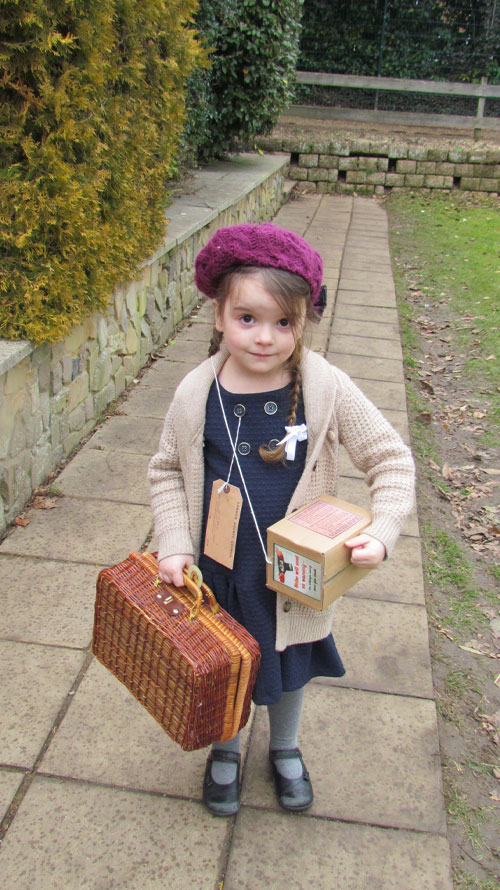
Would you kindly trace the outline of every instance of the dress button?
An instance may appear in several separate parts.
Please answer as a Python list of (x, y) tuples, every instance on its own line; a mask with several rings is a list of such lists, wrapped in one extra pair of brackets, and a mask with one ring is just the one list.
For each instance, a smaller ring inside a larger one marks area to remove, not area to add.
[(264, 410), (267, 415), (273, 415), (277, 413), (278, 408), (276, 403), (272, 401), (267, 401), (264, 406)]
[(285, 612), (289, 612), (291, 608), (292, 605), (290, 601), (286, 601), (283, 606), (283, 611)]
[(249, 443), (245, 442), (241, 442), (238, 446), (238, 451), (240, 455), (245, 456), (249, 454), (251, 450), (251, 447)]
[(268, 446), (270, 449), (274, 449), (280, 444), (280, 440), (279, 440), (275, 438), (269, 441)]
[(237, 417), (242, 417), (245, 415), (246, 411), (245, 407), (243, 404), (239, 403), (234, 406), (233, 411), (234, 415)]

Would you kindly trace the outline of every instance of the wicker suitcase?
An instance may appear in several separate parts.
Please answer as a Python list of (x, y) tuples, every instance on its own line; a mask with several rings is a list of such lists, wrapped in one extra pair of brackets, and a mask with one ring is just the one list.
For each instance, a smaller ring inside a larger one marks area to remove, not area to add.
[(231, 738), (244, 726), (249, 717), (252, 691), (260, 661), (259, 645), (245, 629), (217, 604), (211, 590), (203, 583), (200, 588), (185, 572), (185, 587), (179, 588), (159, 582), (156, 555), (149, 553), (132, 553), (123, 562), (101, 571), (98, 577), (92, 648), (95, 655), (130, 691), (162, 726), (169, 736), (185, 750), (193, 750)]

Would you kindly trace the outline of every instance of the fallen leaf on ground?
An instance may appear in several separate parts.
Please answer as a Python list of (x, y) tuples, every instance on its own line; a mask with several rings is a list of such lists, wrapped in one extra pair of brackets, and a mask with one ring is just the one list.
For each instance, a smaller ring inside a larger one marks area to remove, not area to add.
[(14, 519), (14, 524), (18, 526), (24, 527), (28, 526), (31, 520), (29, 517), (20, 515)]
[(487, 643), (481, 641), (476, 639), (472, 639), (465, 644), (458, 647), (461, 649), (470, 652), (474, 654), (490, 656), (491, 655), (491, 651)]
[(34, 509), (52, 509), (56, 507), (57, 503), (57, 498), (50, 498), (38, 496), (34, 498), (32, 505)]

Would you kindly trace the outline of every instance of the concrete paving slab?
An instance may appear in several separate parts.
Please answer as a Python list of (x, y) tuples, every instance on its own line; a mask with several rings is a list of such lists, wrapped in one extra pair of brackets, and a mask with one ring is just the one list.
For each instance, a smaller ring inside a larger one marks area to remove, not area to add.
[(150, 455), (110, 450), (103, 451), (92, 448), (85, 448), (78, 453), (57, 478), (57, 488), (67, 497), (85, 498), (90, 495), (97, 500), (116, 501), (137, 504), (151, 505), (150, 487), (147, 478), (148, 459), (157, 449), (157, 443), (153, 447)]
[[(362, 378), (352, 378), (370, 400), (380, 409), (391, 409), (406, 413), (407, 409), (406, 394), (405, 384), (386, 381), (380, 381), (376, 379), (370, 380)], [(406, 424), (405, 430), (409, 428)]]
[(149, 423), (145, 423), (142, 418), (121, 415), (112, 417), (101, 427), (97, 430), (95, 434), (85, 447), (86, 450), (99, 449), (107, 451), (129, 452), (151, 456), (157, 449), (163, 425), (163, 419), (153, 417)]
[(369, 307), (357, 305), (347, 300), (342, 299), (337, 301), (335, 311), (335, 316), (336, 320), (340, 320), (351, 319), (359, 321), (364, 321), (369, 320), (379, 324), (389, 324), (398, 325), (398, 311), (394, 308), (376, 307)]
[[(266, 887), (275, 890), (368, 890), (452, 890), (453, 886), (449, 861), (448, 840), (439, 836), (408, 831), (385, 830), (364, 825), (347, 824), (280, 813), (244, 809), (237, 818), (223, 890), (261, 890)], [(248, 854), (258, 848), (258, 856)]]
[[(203, 326), (208, 325), (211, 327), (213, 323), (213, 309), (211, 304), (207, 299), (200, 308), (194, 310), (189, 320), (189, 324), (193, 327), (199, 324)], [(199, 297), (202, 297), (201, 293)]]
[(121, 407), (121, 410), (127, 410), (132, 397), (139, 394), (144, 390), (153, 389), (161, 389), (164, 393), (167, 391), (173, 393), (183, 378), (193, 369), (198, 366), (201, 360), (206, 357), (202, 349), (198, 360), (191, 365), (181, 362), (177, 363), (168, 361), (160, 361), (156, 362), (141, 380), (140, 387), (133, 391)]
[[(122, 786), (197, 800), (201, 800), (203, 776), (208, 749), (184, 753), (179, 745), (170, 739), (162, 728), (126, 688), (98, 661), (94, 660), (86, 673), (72, 705), (60, 726), (40, 765), (40, 773), (81, 779), (93, 782)], [(243, 754), (248, 743), (250, 722), (243, 732)]]
[(338, 287), (336, 306), (346, 305), (351, 306), (359, 306), (365, 308), (366, 312), (365, 317), (374, 309), (381, 308), (396, 310), (396, 298), (394, 293), (390, 289), (383, 287), (364, 288), (357, 287), (355, 282), (349, 288), (350, 282), (348, 281)]
[[(377, 212), (381, 208), (376, 208), (372, 205), (371, 207), (364, 202), (358, 209), (355, 200), (351, 220), (350, 234), (355, 231), (356, 236), (372, 232), (380, 235), (384, 233), (387, 237), (388, 227), (388, 223), (387, 216), (384, 210)], [(357, 237), (351, 240), (357, 241)]]
[(24, 772), (4, 769), (0, 769), (0, 821), (2, 821), (24, 776)]
[[(199, 364), (202, 359), (206, 357), (206, 351), (200, 344), (200, 342), (193, 340), (184, 340), (176, 338), (165, 348), (164, 357), (167, 361), (183, 363), (191, 366)], [(185, 372), (187, 374), (188, 368)]]
[(71, 562), (65, 563), (15, 556), (0, 556), (0, 574), (2, 578), (2, 623), (1, 638), (10, 640), (38, 643), (46, 645), (86, 648), (89, 644), (92, 632), (97, 569), (93, 566)]
[(386, 239), (385, 243), (379, 240), (375, 241), (369, 238), (369, 233), (365, 233), (362, 237), (361, 241), (349, 237), (346, 242), (345, 255), (348, 260), (366, 259), (368, 257), (376, 260), (392, 270), (390, 254), (388, 246), (388, 240)]
[(337, 228), (326, 230), (324, 226), (309, 228), (307, 234), (307, 241), (317, 250), (321, 253), (325, 260), (329, 257), (334, 256), (343, 256), (345, 244), (345, 232)]
[(176, 343), (190, 341), (203, 341), (209, 342), (213, 331), (213, 324), (209, 322), (203, 322), (199, 321), (196, 323), (191, 323), (186, 325), (181, 331), (177, 333), (173, 339)]
[(396, 324), (380, 323), (370, 319), (365, 321), (342, 318), (336, 316), (332, 326), (332, 336), (333, 338), (339, 335), (344, 335), (368, 338), (379, 338), (385, 340), (396, 340), (399, 345), (400, 339), (399, 327)]
[[(309, 814), (326, 818), (445, 834), (446, 823), (442, 794), (441, 773), (435, 705), (429, 700), (311, 684), (306, 689), (299, 743), (311, 774), (315, 798)], [(268, 721), (264, 708), (258, 708), (247, 765), (242, 799), (248, 805), (277, 810), (268, 756)]]
[(332, 351), (368, 357), (386, 358), (395, 360), (402, 361), (402, 352), (399, 340), (390, 340), (364, 336), (353, 336), (332, 332), (329, 342), (328, 351)]
[(328, 328), (324, 327), (325, 328), (313, 328), (306, 340), (308, 348), (321, 353), (325, 351), (330, 334)]
[[(174, 381), (162, 384), (159, 379), (159, 386), (155, 387), (148, 382), (147, 386), (142, 387), (131, 393), (127, 400), (121, 407), (122, 414), (142, 418), (155, 418), (164, 420), (166, 412), (177, 387), (178, 383)], [(178, 366), (168, 362), (174, 367)]]
[(141, 505), (69, 498), (62, 498), (58, 501), (57, 508), (49, 511), (29, 510), (30, 523), (27, 527), (14, 529), (0, 545), (0, 553), (40, 557), (68, 562), (81, 562), (97, 566), (114, 564), (125, 558), (130, 551), (140, 549), (152, 527), (151, 508)]
[(2, 883), (3, 890), (131, 890), (203, 890), (215, 887), (222, 871), (222, 859), (233, 821), (213, 817), (198, 804), (157, 795), (144, 794), (53, 779), (37, 778), (32, 784), (2, 845), (3, 872)]
[(394, 284), (392, 275), (390, 271), (372, 272), (368, 269), (364, 270), (360, 270), (352, 269), (343, 263), (342, 274), (342, 280), (358, 282), (362, 285), (373, 287), (380, 285), (388, 286), (392, 290), (394, 290)]
[[(391, 307), (396, 305), (395, 291), (392, 277), (387, 275), (376, 275), (370, 276), (369, 273), (351, 273), (347, 270), (343, 269), (339, 285), (339, 291), (358, 292), (363, 292), (376, 295), (379, 300), (385, 295), (387, 303), (382, 302), (374, 303), (374, 305), (388, 306)], [(369, 295), (363, 298), (369, 300)]]
[(326, 274), (323, 277), (323, 283), (327, 288), (327, 305), (325, 312), (334, 306), (337, 288), (338, 288), (339, 274), (335, 274), (332, 270), (328, 270)]
[(405, 534), (400, 536), (390, 559), (381, 564), (375, 571), (371, 572), (346, 593), (346, 597), (357, 597), (412, 604), (425, 605), (425, 597), (423, 577), (421, 547), (419, 539)]
[[(367, 485), (363, 479), (352, 477), (339, 476), (338, 497), (361, 506), (370, 507), (370, 497)], [(410, 515), (404, 527), (405, 534), (418, 537), (419, 533), (417, 516), (415, 510)]]
[(354, 355), (347, 353), (341, 353), (335, 349), (327, 351), (326, 359), (349, 375), (358, 379), (362, 379), (401, 383), (403, 383), (404, 379), (402, 362), (396, 359), (369, 357)]
[(74, 650), (0, 640), (0, 674), (2, 678), (0, 689), (0, 712), (2, 716), (2, 729), (0, 741), (0, 764), (31, 768), (75, 679), (83, 664), (85, 652)]
[(333, 630), (336, 644), (344, 663), (346, 674), (341, 679), (319, 678), (314, 682), (321, 684), (347, 687), (424, 698), (433, 698), (433, 689), (428, 636), (426, 607), (350, 597), (341, 597), (336, 610)]
[(351, 252), (346, 250), (343, 256), (343, 269), (351, 271), (368, 271), (372, 270), (374, 274), (387, 274), (391, 269), (390, 261), (384, 258), (381, 251)]
[(353, 219), (349, 230), (348, 245), (355, 245), (356, 243), (369, 244), (387, 245), (388, 235), (388, 229), (386, 221), (377, 220), (375, 226), (371, 226), (368, 230), (362, 224), (361, 226), (358, 220)]

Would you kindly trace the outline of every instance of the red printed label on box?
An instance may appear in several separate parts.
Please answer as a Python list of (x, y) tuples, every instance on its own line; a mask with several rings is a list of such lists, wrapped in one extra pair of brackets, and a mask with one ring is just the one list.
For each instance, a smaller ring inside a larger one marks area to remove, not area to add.
[(321, 582), (322, 576), (320, 563), (305, 557), (293, 551), (274, 544), (273, 553), (273, 579), (293, 590), (301, 593), (319, 601), (321, 600)]
[(290, 521), (315, 532), (332, 539), (359, 523), (361, 517), (357, 515), (342, 509), (322, 500), (319, 500), (287, 517)]

